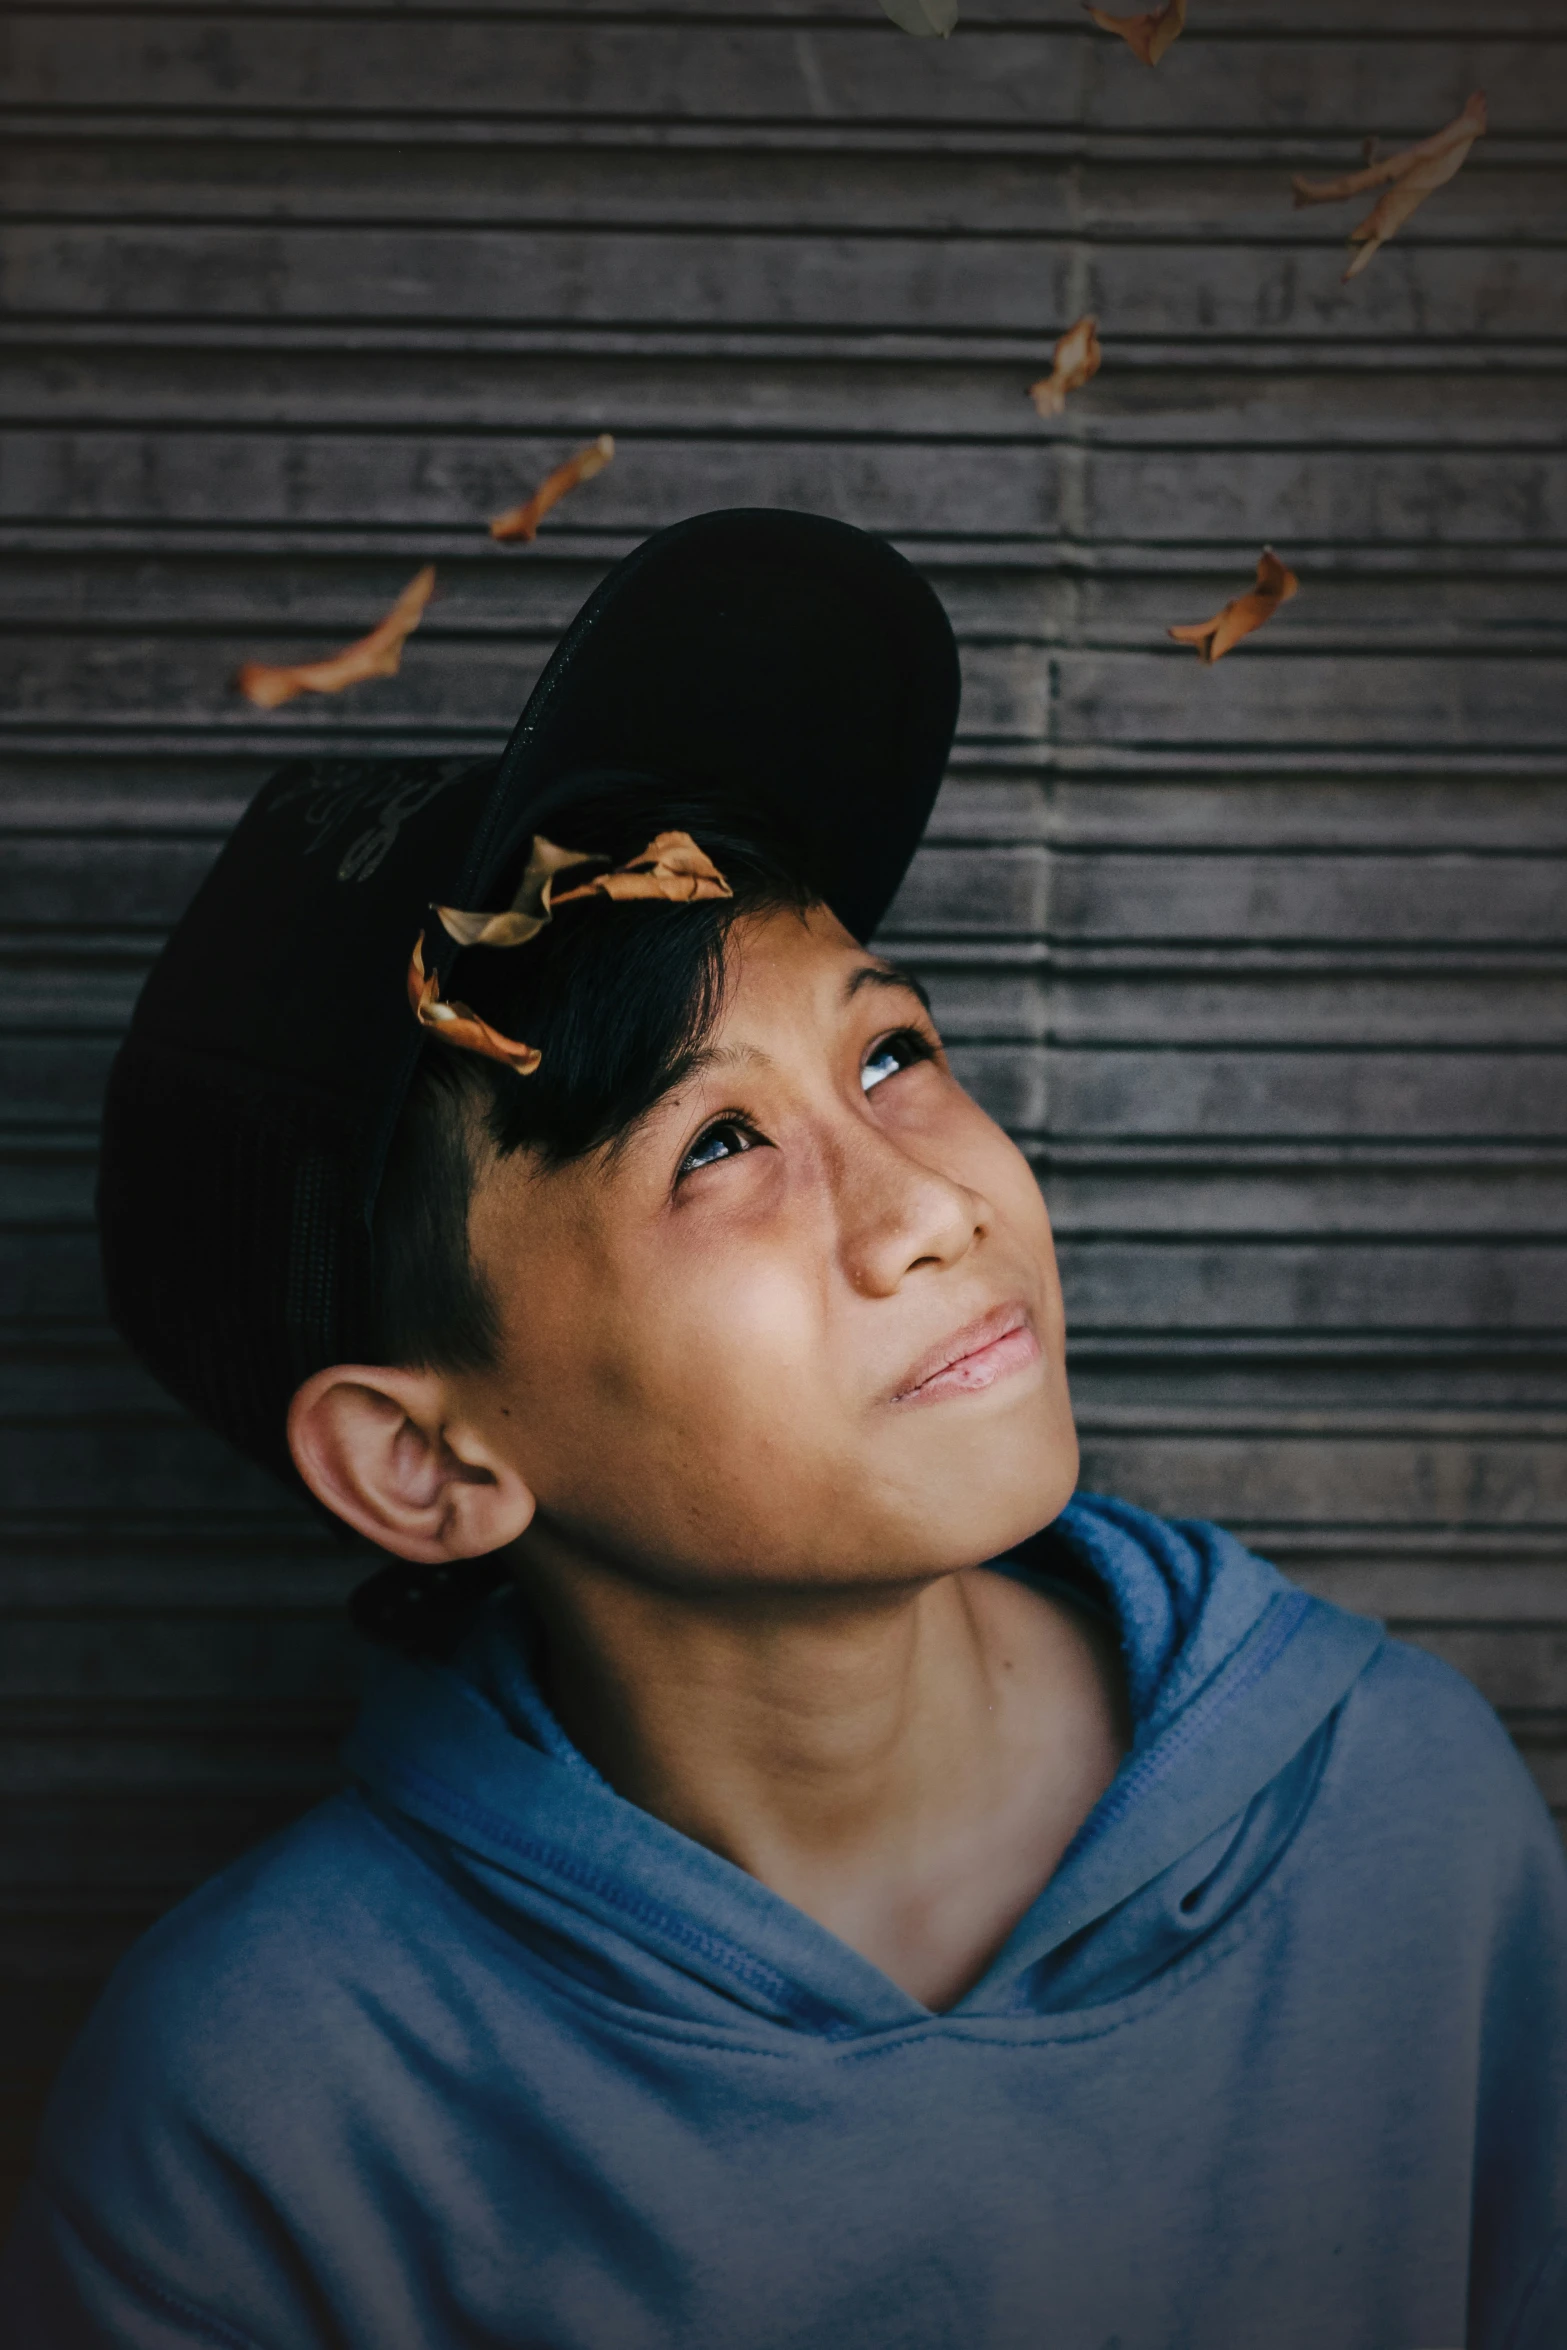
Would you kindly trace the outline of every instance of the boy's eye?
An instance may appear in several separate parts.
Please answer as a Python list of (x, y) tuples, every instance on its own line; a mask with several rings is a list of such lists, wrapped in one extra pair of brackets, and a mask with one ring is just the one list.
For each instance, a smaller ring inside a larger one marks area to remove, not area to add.
[(902, 1030), (882, 1039), (873, 1047), (861, 1068), (861, 1085), (867, 1093), (886, 1079), (917, 1062), (932, 1059), (933, 1049), (928, 1039), (916, 1030)]
[(717, 1120), (700, 1134), (681, 1162), (678, 1173), (682, 1176), (732, 1156), (740, 1155), (756, 1147), (761, 1138), (741, 1120), (731, 1117)]

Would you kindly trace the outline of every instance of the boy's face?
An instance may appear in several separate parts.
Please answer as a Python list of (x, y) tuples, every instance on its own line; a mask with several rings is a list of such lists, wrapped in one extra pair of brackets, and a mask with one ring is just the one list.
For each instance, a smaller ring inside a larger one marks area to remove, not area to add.
[(918, 997), (822, 909), (739, 922), (730, 935), (727, 1004), (700, 1067), (612, 1152), (546, 1172), (526, 1152), (486, 1168), (475, 1191), (471, 1244), (502, 1311), (502, 1364), (461, 1380), (465, 1405), (535, 1494), (542, 1522), (639, 1576), (692, 1589), (729, 1584), (844, 1584), (952, 1571), (998, 1554), (1053, 1518), (1072, 1493), (1078, 1457), (1065, 1376), (1062, 1303), (1049, 1225), (1035, 1180), (1017, 1148), (955, 1083)]

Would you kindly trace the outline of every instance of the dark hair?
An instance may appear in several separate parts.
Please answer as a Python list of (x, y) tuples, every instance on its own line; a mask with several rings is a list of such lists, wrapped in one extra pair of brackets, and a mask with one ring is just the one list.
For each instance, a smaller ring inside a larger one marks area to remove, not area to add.
[[(684, 1076), (722, 1011), (727, 933), (741, 916), (789, 907), (803, 912), (817, 896), (792, 845), (761, 830), (751, 809), (739, 814), (716, 792), (674, 788), (649, 776), (610, 774), (574, 780), (533, 810), (534, 828), (570, 847), (628, 862), (661, 830), (689, 831), (726, 877), (732, 897), (684, 904), (590, 898), (571, 904), (522, 949), (468, 949), (453, 990), (497, 1030), (540, 1049), (542, 1066), (527, 1079), (482, 1056), (429, 1038), (399, 1119), (375, 1209), (373, 1235), (375, 1332), (381, 1359), (404, 1366), (452, 1370), (489, 1367), (497, 1358), (497, 1313), (468, 1246), (468, 1212), (481, 1161), (527, 1149), (555, 1167), (614, 1146)], [(519, 877), (525, 842), (514, 873), (504, 877), (494, 902), (504, 905)]]

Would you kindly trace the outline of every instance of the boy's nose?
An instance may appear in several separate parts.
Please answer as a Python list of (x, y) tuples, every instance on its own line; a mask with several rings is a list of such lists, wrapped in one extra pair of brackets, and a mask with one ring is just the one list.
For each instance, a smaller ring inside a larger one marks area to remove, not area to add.
[(989, 1207), (979, 1194), (905, 1152), (895, 1142), (873, 1130), (858, 1135), (839, 1168), (839, 1210), (843, 1262), (852, 1285), (864, 1296), (891, 1296), (910, 1274), (922, 1268), (941, 1270), (966, 1257), (991, 1220)]

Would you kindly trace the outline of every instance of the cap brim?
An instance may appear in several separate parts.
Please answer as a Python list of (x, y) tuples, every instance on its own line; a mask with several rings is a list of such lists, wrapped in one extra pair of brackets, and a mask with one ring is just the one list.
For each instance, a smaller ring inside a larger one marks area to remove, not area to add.
[(890, 545), (846, 524), (791, 511), (740, 509), (702, 515), (655, 534), (611, 572), (569, 629), (536, 686), (502, 759), (481, 855), (481, 874), (513, 850), (530, 805), (575, 771), (625, 767), (749, 796), (781, 831), (799, 841), (826, 899), (853, 934), (865, 939), (885, 914), (924, 830), (944, 771), (956, 721), (961, 676), (951, 626), (935, 593)]

